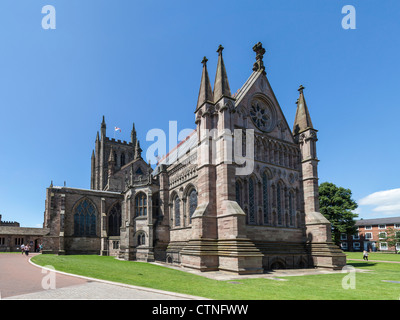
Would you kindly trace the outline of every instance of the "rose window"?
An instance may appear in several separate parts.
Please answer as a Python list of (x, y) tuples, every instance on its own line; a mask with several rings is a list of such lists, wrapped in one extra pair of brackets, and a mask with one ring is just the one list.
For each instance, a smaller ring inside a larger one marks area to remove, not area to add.
[(269, 131), (271, 130), (272, 120), (271, 111), (270, 111), (268, 106), (264, 105), (262, 102), (258, 101), (254, 101), (251, 106), (250, 111), (250, 116), (255, 125), (261, 130), (264, 131)]

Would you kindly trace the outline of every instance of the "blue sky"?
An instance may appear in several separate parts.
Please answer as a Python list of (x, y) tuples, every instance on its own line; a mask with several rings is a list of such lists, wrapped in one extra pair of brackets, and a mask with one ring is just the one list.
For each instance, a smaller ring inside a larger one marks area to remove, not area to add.
[[(213, 83), (217, 59), (217, 46), (224, 45), (224, 58), (232, 92), (236, 92), (249, 77), (255, 56), (251, 46), (260, 41), (267, 50), (264, 59), (268, 78), (290, 125), (293, 125), (299, 84), (306, 86), (305, 95), (313, 123), (319, 134), (318, 149), (320, 182), (328, 181), (352, 190), (354, 199), (360, 203), (359, 213), (362, 218), (400, 215), (400, 183), (398, 129), (400, 110), (397, 94), (399, 90), (400, 4), (399, 0), (325, 1), (251, 1), (79, 0), (22, 0), (18, 1), (2, 0), (0, 4), (0, 106), (1, 110), (0, 125), (0, 212), (5, 220), (17, 220), (24, 226), (38, 226), (43, 223), (45, 191), (52, 179), (54, 184), (80, 188), (90, 188), (90, 158), (101, 119), (105, 114), (108, 136), (113, 137), (113, 127), (118, 125), (123, 131), (115, 136), (119, 139), (129, 140), (133, 120), (144, 151), (153, 142), (146, 142), (146, 133), (153, 128), (160, 128), (168, 132), (168, 121), (177, 121), (179, 130), (194, 127), (194, 114), (201, 74), (201, 59), (207, 55), (210, 78)], [(350, 4), (356, 8), (356, 30), (342, 29), (342, 7)], [(42, 8), (52, 4), (56, 10), (56, 30), (42, 29)]]

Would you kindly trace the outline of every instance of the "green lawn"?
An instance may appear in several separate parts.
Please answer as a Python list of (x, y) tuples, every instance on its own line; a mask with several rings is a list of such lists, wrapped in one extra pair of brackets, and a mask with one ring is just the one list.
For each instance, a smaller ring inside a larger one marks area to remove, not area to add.
[[(374, 252), (370, 252), (368, 258), (370, 260), (390, 261), (396, 261), (400, 262), (400, 254), (388, 253)], [(348, 259), (361, 259), (364, 257), (363, 256), (362, 252), (345, 252), (345, 255), (346, 253)]]
[[(43, 266), (50, 265), (61, 271), (112, 281), (199, 296), (208, 298), (225, 300), (250, 299), (254, 300), (258, 299), (269, 300), (275, 299), (298, 300), (364, 300), (369, 299), (398, 300), (400, 296), (400, 284), (384, 282), (381, 280), (391, 280), (400, 281), (400, 264), (377, 262), (369, 262), (348, 260), (348, 263), (359, 269), (371, 271), (356, 274), (356, 288), (344, 290), (342, 286), (342, 280), (345, 275), (344, 273), (319, 275), (286, 277), (287, 282), (268, 279), (250, 279), (236, 280), (232, 282), (213, 280), (181, 271), (160, 266), (139, 262), (117, 260), (113, 257), (101, 256), (73, 256), (39, 255), (32, 258), (33, 262)], [(349, 258), (358, 259), (363, 257), (361, 253), (348, 253)], [(370, 259), (375, 256), (371, 254)], [(387, 260), (385, 256), (382, 260)]]

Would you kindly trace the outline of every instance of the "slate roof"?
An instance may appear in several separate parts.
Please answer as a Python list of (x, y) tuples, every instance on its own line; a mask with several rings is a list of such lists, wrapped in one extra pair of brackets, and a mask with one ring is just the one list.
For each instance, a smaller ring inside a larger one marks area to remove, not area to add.
[(389, 225), (392, 224), (400, 224), (400, 217), (389, 217), (387, 218), (383, 218), (369, 219), (365, 219), (357, 220), (355, 225), (358, 226), (369, 226), (383, 224)]

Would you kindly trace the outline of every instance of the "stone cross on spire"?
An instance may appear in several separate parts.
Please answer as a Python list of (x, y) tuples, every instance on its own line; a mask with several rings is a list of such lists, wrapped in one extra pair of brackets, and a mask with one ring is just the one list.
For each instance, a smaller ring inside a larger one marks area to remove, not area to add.
[(224, 48), (221, 44), (220, 44), (217, 50), (219, 56), (220, 55), (221, 55)]
[(208, 102), (209, 103), (213, 103), (214, 101), (213, 95), (207, 69), (207, 63), (208, 59), (204, 56), (203, 60), (200, 62), (203, 64), (203, 68), (200, 87), (197, 104), (196, 110), (195, 113), (204, 103)]
[(222, 52), (224, 48), (221, 44), (218, 48), (217, 50), (218, 54), (218, 61), (215, 79), (214, 85), (214, 89), (213, 94), (215, 103), (219, 101), (222, 97), (226, 97), (231, 98), (231, 93), (227, 74), (222, 55)]
[(263, 55), (265, 54), (266, 50), (262, 47), (262, 43), (260, 42), (257, 43), (257, 44), (253, 46), (253, 51), (256, 52), (256, 61), (253, 66), (253, 71), (259, 71), (263, 73), (264, 75), (266, 74), (265, 69), (265, 67), (263, 61)]
[(296, 135), (308, 129), (312, 129), (314, 130), (313, 126), (307, 105), (305, 100), (303, 90), (306, 88), (302, 85), (300, 85), (298, 89), (299, 93), (299, 97), (296, 102), (297, 106), (294, 125), (293, 130), (293, 134)]

